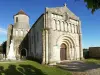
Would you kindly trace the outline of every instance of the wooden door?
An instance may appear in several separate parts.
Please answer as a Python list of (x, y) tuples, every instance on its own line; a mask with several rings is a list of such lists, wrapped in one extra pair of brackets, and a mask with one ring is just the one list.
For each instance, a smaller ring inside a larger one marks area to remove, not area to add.
[(62, 60), (66, 60), (66, 45), (65, 44), (61, 44), (60, 53), (60, 59)]

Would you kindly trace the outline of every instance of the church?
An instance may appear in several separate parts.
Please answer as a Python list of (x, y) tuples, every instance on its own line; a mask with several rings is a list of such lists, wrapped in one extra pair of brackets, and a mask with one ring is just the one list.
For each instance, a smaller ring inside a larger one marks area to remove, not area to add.
[[(43, 63), (43, 64), (56, 65), (56, 63), (60, 63), (60, 62), (68, 60), (70, 61), (75, 60), (79, 60), (83, 59), (82, 41), (81, 23), (80, 19), (74, 13), (70, 11), (66, 5), (65, 3), (65, 5), (61, 7), (57, 7), (51, 8), (46, 7), (44, 13), (42, 14), (41, 15), (32, 26), (30, 29), (29, 20), (29, 16), (22, 10), (21, 10), (15, 15), (14, 16), (14, 24), (9, 25), (8, 29), (7, 42), (7, 52), (6, 54), (8, 59), (21, 59), (22, 55), (23, 56), (27, 58), (31, 57), (32, 58), (37, 59)], [(10, 54), (11, 50), (13, 50), (13, 54), (11, 57)], [(12, 45), (13, 43), (13, 47)]]

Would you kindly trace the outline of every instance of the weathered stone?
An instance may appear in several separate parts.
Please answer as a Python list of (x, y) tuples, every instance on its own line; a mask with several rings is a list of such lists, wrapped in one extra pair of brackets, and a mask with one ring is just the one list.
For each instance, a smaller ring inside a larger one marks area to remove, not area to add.
[(14, 45), (13, 49), (14, 47), (14, 53), (17, 59), (20, 54), (21, 48), (19, 51), (19, 46), (22, 41), (26, 35), (30, 28), (29, 25), (29, 17), (26, 15), (21, 13), (21, 14), (19, 13), (23, 11), (22, 10), (18, 12), (19, 14), (14, 15), (14, 25), (9, 25), (8, 29), (7, 40), (7, 51), (6, 55), (8, 56), (10, 45), (12, 39), (14, 43), (13, 47)]
[[(25, 49), (28, 58), (29, 57), (37, 59), (43, 63), (43, 64), (56, 65), (56, 63), (58, 63), (64, 60), (79, 60), (83, 58), (82, 44), (81, 39), (82, 41), (81, 25), (81, 21), (80, 23), (79, 17), (78, 17), (67, 8), (65, 4), (63, 7), (47, 8), (45, 10), (44, 14), (41, 15), (28, 32), (26, 36), (20, 36), (21, 31), (18, 36), (15, 36), (16, 30), (20, 30), (19, 29), (24, 31), (29, 29), (29, 19), (27, 15), (19, 14), (14, 17), (15, 19), (14, 18), (15, 23), (13, 27), (13, 38), (15, 42), (15, 47), (14, 45), (15, 50), (15, 54), (16, 52), (18, 55), (18, 50), (19, 48), (21, 53), (21, 49)], [(16, 17), (20, 18), (19, 22), (16, 23), (17, 18)], [(61, 46), (63, 43), (65, 46), (63, 49)]]

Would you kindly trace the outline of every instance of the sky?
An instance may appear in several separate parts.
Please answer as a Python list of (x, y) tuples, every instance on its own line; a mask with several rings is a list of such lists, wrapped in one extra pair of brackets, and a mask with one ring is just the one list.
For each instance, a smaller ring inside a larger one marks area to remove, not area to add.
[(76, 0), (78, 1), (72, 0), (0, 0), (0, 43), (5, 42), (3, 41), (7, 40), (7, 29), (9, 24), (14, 24), (13, 18), (13, 14), (14, 16), (18, 11), (22, 9), (23, 11), (24, 9), (24, 12), (28, 14), (30, 18), (30, 26), (32, 26), (39, 16), (44, 12), (46, 6), (47, 7), (59, 7), (64, 5), (64, 3), (66, 3), (68, 8), (76, 15), (79, 17), (82, 23), (82, 44), (83, 48), (87, 48), (93, 46), (100, 46), (100, 10), (98, 10), (93, 14), (90, 12), (92, 11), (86, 8), (86, 2), (85, 4), (83, 0)]

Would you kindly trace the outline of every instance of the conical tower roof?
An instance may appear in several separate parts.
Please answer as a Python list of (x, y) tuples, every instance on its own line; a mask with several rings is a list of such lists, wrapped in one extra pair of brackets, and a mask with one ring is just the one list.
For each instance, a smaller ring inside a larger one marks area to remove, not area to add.
[(28, 16), (23, 10), (21, 10), (16, 14), (14, 16), (22, 14)]

